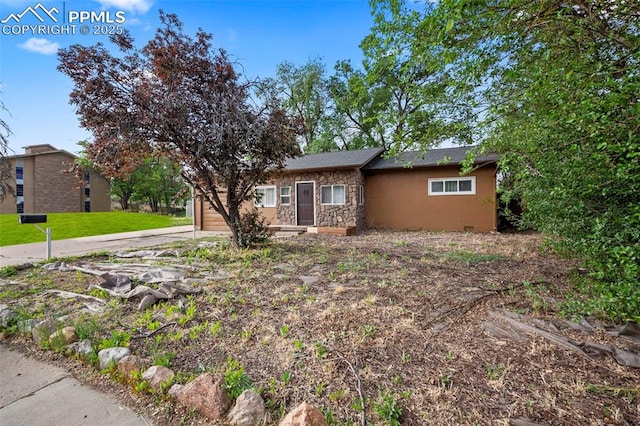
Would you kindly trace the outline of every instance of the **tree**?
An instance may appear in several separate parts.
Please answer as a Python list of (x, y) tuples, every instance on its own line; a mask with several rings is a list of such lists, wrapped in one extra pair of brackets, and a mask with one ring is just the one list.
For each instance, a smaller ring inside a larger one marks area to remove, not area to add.
[(59, 70), (73, 79), (74, 87), (70, 95), (70, 102), (77, 106), (82, 125), (92, 131), (94, 138), (91, 148), (102, 163), (112, 166), (122, 160), (122, 155), (148, 150), (158, 152), (179, 162), (183, 178), (222, 216), (232, 233), (232, 241), (235, 247), (246, 247), (251, 240), (243, 231), (241, 204), (252, 199), (254, 186), (267, 180), (274, 171), (283, 168), (286, 158), (300, 153), (295, 139), (298, 128), (272, 98), (258, 104), (252, 101), (251, 94), (255, 82), (242, 83), (224, 49), (212, 49), (211, 35), (199, 29), (194, 38), (185, 34), (177, 16), (160, 11), (161, 25), (151, 40), (141, 49), (136, 49), (130, 36), (126, 33), (112, 37), (111, 41), (120, 49), (120, 56), (115, 56), (101, 44), (89, 47), (74, 45), (59, 52)]
[[(640, 3), (628, 0), (580, 0), (556, 1), (500, 0), (489, 2), (461, 0), (443, 0), (425, 9), (420, 24), (412, 28), (413, 52), (428, 51), (439, 45), (443, 76), (452, 84), (444, 104), (470, 102), (475, 113), (466, 124), (461, 122), (460, 128), (472, 132), (471, 139), (483, 142), (482, 150), (502, 153), (501, 168), (511, 175), (526, 205), (523, 220), (555, 238), (561, 247), (585, 260), (594, 279), (590, 291), (592, 298), (589, 306), (579, 306), (583, 311), (604, 312), (618, 319), (640, 318), (640, 156), (640, 105), (638, 101), (640, 90)], [(401, 2), (391, 1), (383, 6), (406, 8)]]
[(361, 69), (356, 68), (347, 60), (336, 63), (336, 73), (331, 82), (331, 92), (335, 105), (337, 121), (344, 123), (343, 133), (350, 137), (349, 146), (354, 148), (381, 147), (388, 151), (395, 152), (419, 148), (428, 149), (456, 136), (460, 139), (463, 135), (458, 126), (463, 123), (471, 110), (468, 103), (445, 103), (440, 101), (449, 95), (450, 82), (447, 76), (441, 56), (442, 48), (436, 44), (415, 50), (414, 38), (422, 19), (418, 12), (404, 7), (398, 2), (374, 2), (373, 14), (374, 22), (371, 32), (361, 43), (364, 58)]
[[(7, 158), (9, 153), (8, 139), (11, 135), (11, 130), (7, 123), (0, 117), (0, 201), (4, 200), (7, 194), (15, 194), (14, 185), (12, 181), (12, 175), (11, 164)], [(0, 101), (0, 111), (6, 111), (4, 103)]]
[(185, 195), (189, 192), (188, 188), (180, 177), (180, 169), (178, 165), (166, 158), (149, 157), (144, 162), (142, 166), (135, 170), (131, 176), (132, 190), (131, 194), (133, 198), (142, 200), (148, 203), (152, 212), (157, 213), (163, 210), (168, 213), (176, 201), (183, 199)]
[(314, 145), (318, 140), (323, 130), (325, 120), (329, 113), (331, 106), (331, 102), (327, 85), (328, 81), (325, 66), (320, 58), (312, 58), (306, 64), (298, 66), (288, 61), (283, 62), (277, 65), (275, 78), (265, 79), (262, 83), (262, 90), (269, 92), (272, 97), (280, 98), (283, 106), (291, 116), (298, 117), (302, 124), (304, 129), (301, 135), (301, 145), (306, 152), (314, 150)]

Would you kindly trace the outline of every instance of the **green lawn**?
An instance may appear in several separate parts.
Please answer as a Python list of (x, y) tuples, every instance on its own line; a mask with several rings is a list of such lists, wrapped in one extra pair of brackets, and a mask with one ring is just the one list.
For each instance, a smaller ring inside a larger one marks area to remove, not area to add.
[[(47, 222), (39, 225), (43, 228), (50, 227), (53, 240), (57, 240), (87, 236), (151, 229), (191, 224), (191, 218), (181, 218), (144, 213), (116, 212), (97, 212), (93, 213), (51, 213), (47, 215)], [(45, 234), (30, 224), (19, 224), (18, 214), (1, 214), (0, 219), (0, 246), (5, 246), (35, 242), (42, 242), (46, 240)]]

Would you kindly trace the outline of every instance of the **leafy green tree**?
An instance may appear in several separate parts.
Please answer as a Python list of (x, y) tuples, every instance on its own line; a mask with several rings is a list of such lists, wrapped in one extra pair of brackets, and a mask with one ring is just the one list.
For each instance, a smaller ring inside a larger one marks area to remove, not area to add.
[(422, 15), (417, 11), (403, 6), (397, 2), (374, 2), (374, 24), (370, 34), (360, 43), (364, 56), (362, 69), (356, 68), (348, 60), (339, 62), (330, 86), (336, 112), (335, 116), (338, 123), (344, 123), (342, 135), (350, 138), (349, 148), (382, 147), (391, 152), (396, 152), (411, 149), (433, 147), (455, 136), (462, 138), (463, 134), (458, 127), (471, 112), (470, 104), (466, 103), (444, 103), (439, 101), (448, 95), (450, 85), (441, 56), (443, 48), (436, 44), (416, 48), (414, 39), (422, 21)]
[(150, 157), (145, 160), (142, 166), (135, 170), (131, 177), (131, 187), (132, 191), (131, 196), (134, 199), (146, 202), (154, 213), (163, 211), (168, 213), (176, 202), (184, 199), (185, 195), (188, 194), (188, 187), (181, 178), (179, 165), (165, 158)]
[[(475, 113), (459, 124), (459, 131), (471, 132), (469, 139), (483, 142), (481, 150), (502, 152), (501, 168), (510, 175), (525, 204), (523, 221), (556, 238), (559, 247), (586, 260), (593, 281), (585, 290), (592, 297), (586, 305), (574, 305), (584, 313), (599, 312), (619, 319), (640, 318), (640, 131), (640, 25), (640, 2), (628, 0), (578, 0), (558, 1), (498, 0), (494, 1), (442, 0), (423, 11), (419, 24), (410, 29), (413, 53), (428, 52), (438, 45), (443, 77), (450, 84), (447, 97), (438, 101), (445, 106), (467, 102)], [(403, 15), (413, 13), (406, 4), (396, 1), (378, 3), (379, 7), (401, 10)]]
[(150, 41), (141, 49), (136, 48), (128, 32), (110, 39), (121, 52), (113, 54), (100, 43), (90, 47), (75, 45), (59, 51), (59, 70), (72, 79), (74, 85), (69, 101), (77, 107), (82, 125), (92, 131), (94, 139), (91, 145), (92, 158), (103, 167), (120, 172), (124, 167), (135, 168), (127, 164), (129, 158), (144, 158), (149, 151), (170, 158), (180, 164), (182, 176), (214, 210), (222, 216), (232, 233), (232, 243), (239, 248), (250, 244), (251, 238), (243, 233), (253, 227), (243, 226), (242, 204), (254, 198), (253, 188), (270, 177), (275, 170), (283, 169), (286, 158), (299, 154), (296, 138), (298, 127), (274, 100), (259, 102), (251, 96), (256, 86), (255, 82), (243, 82), (223, 49), (214, 49), (211, 44), (211, 35), (201, 30), (193, 37), (184, 33), (179, 17), (160, 11), (161, 26)]
[(276, 98), (280, 99), (281, 104), (291, 116), (299, 118), (304, 130), (300, 136), (300, 145), (306, 151), (312, 150), (322, 132), (326, 119), (330, 112), (331, 102), (327, 85), (328, 81), (325, 66), (321, 58), (312, 58), (305, 64), (298, 66), (288, 61), (278, 64), (276, 68), (276, 74), (275, 78), (265, 79), (262, 83), (262, 90), (268, 92), (271, 98)]

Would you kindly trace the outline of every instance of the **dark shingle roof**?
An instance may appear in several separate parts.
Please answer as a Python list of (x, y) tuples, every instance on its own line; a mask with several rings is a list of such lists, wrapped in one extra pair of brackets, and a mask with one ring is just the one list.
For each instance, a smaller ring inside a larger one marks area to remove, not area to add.
[[(411, 167), (430, 167), (442, 165), (458, 165), (463, 162), (467, 154), (472, 147), (461, 147), (434, 149), (430, 150), (425, 153), (418, 151), (404, 152), (395, 157), (389, 158), (384, 158), (380, 157), (363, 167), (364, 170), (376, 170), (395, 169)], [(487, 155), (480, 155), (475, 159), (475, 164), (492, 163), (499, 159), (499, 155), (489, 154)]]
[(372, 148), (360, 150), (341, 151), (307, 155), (286, 160), (285, 171), (318, 170), (338, 169), (351, 168), (360, 168), (366, 165), (384, 151), (382, 148)]

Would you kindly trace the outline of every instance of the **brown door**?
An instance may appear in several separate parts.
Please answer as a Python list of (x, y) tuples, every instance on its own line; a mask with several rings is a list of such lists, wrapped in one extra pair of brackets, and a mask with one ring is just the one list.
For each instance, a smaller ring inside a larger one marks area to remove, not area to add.
[(297, 224), (303, 226), (314, 226), (314, 202), (313, 183), (298, 183), (296, 186), (297, 219)]

